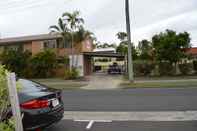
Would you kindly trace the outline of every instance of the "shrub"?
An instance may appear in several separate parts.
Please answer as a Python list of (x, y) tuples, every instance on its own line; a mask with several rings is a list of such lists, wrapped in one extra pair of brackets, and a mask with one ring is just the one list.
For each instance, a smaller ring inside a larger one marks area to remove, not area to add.
[(25, 76), (26, 69), (28, 65), (31, 58), (31, 53), (27, 51), (24, 52), (19, 50), (15, 51), (17, 50), (5, 50), (1, 55), (1, 60), (3, 65), (5, 65), (6, 69), (11, 70), (9, 71), (15, 72), (18, 76), (22, 77), (20, 76)]
[(66, 69), (65, 74), (64, 78), (68, 80), (71, 79), (77, 79), (79, 77), (79, 73), (77, 69), (75, 68), (71, 68), (73, 69), (67, 70)]
[(7, 84), (6, 73), (8, 72), (5, 68), (4, 66), (0, 65), (0, 131), (14, 131), (14, 125), (12, 121), (10, 120), (5, 120), (5, 118), (8, 112), (8, 108), (10, 104), (11, 103), (7, 100), (9, 100), (8, 89)]
[(0, 131), (14, 131), (14, 123), (12, 119), (11, 119), (7, 121), (5, 121), (0, 123)]
[(135, 62), (134, 65), (134, 74), (137, 76), (146, 76), (150, 75), (153, 70), (155, 67), (156, 66), (152, 63), (150, 63), (146, 61), (141, 61), (139, 62)]
[(187, 75), (191, 72), (192, 68), (192, 64), (190, 63), (185, 63), (183, 64), (179, 64), (179, 68), (182, 75)]
[(70, 61), (68, 56), (63, 56), (65, 57), (60, 57), (57, 61), (58, 64), (69, 65)]
[(56, 56), (54, 52), (50, 50), (46, 50), (44, 51), (39, 53), (34, 56), (33, 57), (31, 61), (31, 65), (32, 73), (33, 77), (40, 78), (44, 78), (52, 76), (53, 72), (53, 69), (56, 68), (57, 64), (57, 61)]
[(197, 61), (193, 61), (193, 68), (195, 72), (196, 74), (197, 72)]
[(159, 65), (159, 72), (160, 76), (169, 76), (174, 74), (174, 68), (172, 64), (168, 62), (160, 62)]

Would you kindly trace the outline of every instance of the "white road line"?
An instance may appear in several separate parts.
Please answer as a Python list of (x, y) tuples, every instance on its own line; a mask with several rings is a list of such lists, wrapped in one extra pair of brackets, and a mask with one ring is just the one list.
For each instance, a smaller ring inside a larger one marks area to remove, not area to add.
[(73, 120), (76, 122), (90, 122), (91, 121), (103, 123), (109, 123), (113, 121), (111, 120)]
[(91, 129), (92, 126), (94, 122), (92, 119), (87, 126), (86, 128), (87, 130)]
[(197, 111), (168, 111), (164, 112), (158, 111), (156, 112), (65, 112), (64, 115), (64, 119), (67, 120), (73, 120), (84, 121), (88, 122), (92, 120), (95, 122), (101, 122), (120, 121), (196, 121), (197, 119)]
[(107, 120), (73, 120), (76, 122), (89, 122), (87, 126), (86, 127), (87, 130), (90, 130), (94, 123), (98, 122), (105, 123), (109, 123), (113, 121)]
[(89, 122), (91, 120), (73, 120), (76, 122)]

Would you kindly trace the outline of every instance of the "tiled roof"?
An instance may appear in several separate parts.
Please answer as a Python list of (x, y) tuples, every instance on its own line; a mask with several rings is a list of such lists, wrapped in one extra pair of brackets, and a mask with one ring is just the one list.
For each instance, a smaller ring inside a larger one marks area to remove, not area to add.
[(197, 55), (197, 47), (193, 47), (195, 48), (190, 48), (186, 49), (186, 53), (193, 55)]
[(42, 34), (40, 35), (25, 36), (20, 37), (16, 37), (8, 38), (0, 39), (0, 45), (14, 43), (22, 42), (33, 41), (45, 40), (56, 39), (61, 38), (61, 35), (57, 34)]

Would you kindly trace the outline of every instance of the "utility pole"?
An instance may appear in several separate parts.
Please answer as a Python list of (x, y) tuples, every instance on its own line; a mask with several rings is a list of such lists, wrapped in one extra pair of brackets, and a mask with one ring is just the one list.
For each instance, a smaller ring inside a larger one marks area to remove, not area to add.
[(128, 38), (127, 36), (128, 42), (128, 70), (129, 80), (130, 82), (134, 82), (133, 66), (132, 54), (132, 50), (131, 35), (130, 24), (130, 20), (129, 5), (129, 0), (125, 0), (125, 8), (126, 20), (126, 24), (127, 34)]

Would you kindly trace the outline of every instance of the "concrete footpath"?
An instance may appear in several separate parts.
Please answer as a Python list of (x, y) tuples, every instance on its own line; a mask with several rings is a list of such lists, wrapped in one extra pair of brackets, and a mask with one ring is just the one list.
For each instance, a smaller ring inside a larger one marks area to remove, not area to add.
[(123, 80), (123, 76), (121, 75), (112, 75), (104, 74), (100, 73), (102, 74), (95, 74), (91, 76), (88, 77), (89, 81), (88, 85), (83, 87), (82, 88), (82, 89), (95, 90), (103, 90), (118, 89), (120, 88), (120, 84)]

